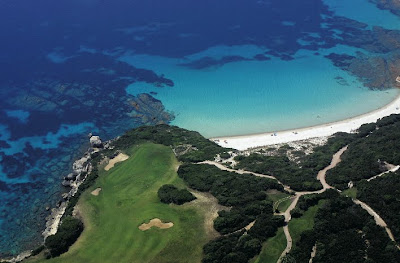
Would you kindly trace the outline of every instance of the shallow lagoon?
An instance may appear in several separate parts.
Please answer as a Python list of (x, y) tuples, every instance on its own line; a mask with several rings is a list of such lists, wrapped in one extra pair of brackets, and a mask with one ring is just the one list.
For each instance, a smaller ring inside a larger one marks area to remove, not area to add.
[[(379, 108), (387, 104), (399, 94), (397, 89), (382, 91), (374, 91), (366, 88), (354, 77), (336, 67), (320, 53), (316, 55), (309, 51), (300, 51), (295, 56), (295, 60), (286, 61), (276, 58), (265, 61), (247, 61), (235, 62), (200, 70), (179, 66), (182, 62), (198, 56), (198, 54), (188, 57), (182, 60), (151, 56), (130, 54), (120, 58), (138, 67), (150, 68), (174, 81), (174, 88), (166, 87), (160, 88), (144, 82), (137, 82), (127, 87), (127, 92), (134, 94), (142, 92), (157, 92), (156, 98), (162, 101), (168, 110), (172, 111), (177, 115), (173, 124), (197, 131), (208, 137), (248, 134), (283, 130), (316, 125), (340, 120), (359, 115)], [(231, 54), (244, 57), (257, 49), (253, 46), (230, 48)], [(228, 47), (220, 47), (221, 53), (215, 51), (219, 49), (215, 46), (212, 51), (220, 57)], [(346, 47), (340, 47), (346, 52), (353, 51)], [(213, 52), (206, 51), (201, 53), (209, 55)], [(328, 50), (324, 53), (328, 54), (333, 50)]]

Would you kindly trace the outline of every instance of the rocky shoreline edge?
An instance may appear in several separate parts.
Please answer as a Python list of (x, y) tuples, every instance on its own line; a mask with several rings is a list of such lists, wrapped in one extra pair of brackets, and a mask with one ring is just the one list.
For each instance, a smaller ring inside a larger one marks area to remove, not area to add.
[[(44, 242), (47, 237), (56, 234), (62, 218), (64, 215), (70, 200), (78, 191), (79, 187), (86, 179), (91, 172), (93, 167), (90, 161), (92, 160), (92, 155), (100, 152), (106, 149), (113, 149), (110, 145), (112, 141), (118, 139), (118, 137), (103, 143), (99, 136), (95, 136), (90, 133), (88, 136), (89, 138), (90, 146), (80, 159), (75, 160), (72, 166), (72, 172), (65, 176), (61, 184), (65, 187), (70, 188), (69, 192), (62, 194), (62, 198), (55, 207), (51, 209), (51, 213), (46, 218), (46, 226), (42, 234)], [(0, 258), (0, 263), (15, 263), (20, 262), (32, 256), (33, 250), (29, 250), (20, 253), (20, 254), (12, 258)]]

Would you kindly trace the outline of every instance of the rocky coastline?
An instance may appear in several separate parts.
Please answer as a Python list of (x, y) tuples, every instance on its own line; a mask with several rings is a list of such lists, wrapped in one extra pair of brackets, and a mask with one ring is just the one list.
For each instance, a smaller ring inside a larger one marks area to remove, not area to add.
[[(55, 207), (51, 209), (51, 213), (46, 218), (46, 227), (42, 233), (43, 243), (48, 236), (56, 234), (59, 226), (65, 213), (66, 209), (71, 198), (77, 193), (80, 186), (91, 172), (93, 168), (91, 162), (93, 154), (98, 153), (105, 149), (111, 149), (110, 144), (113, 140), (110, 140), (103, 143), (99, 137), (91, 134), (88, 135), (89, 138), (90, 146), (80, 159), (75, 160), (72, 166), (72, 172), (65, 176), (61, 184), (70, 190), (62, 195), (62, 198)], [(20, 262), (32, 256), (33, 249), (21, 253), (15, 257), (11, 258), (0, 259), (0, 263), (13, 263)]]

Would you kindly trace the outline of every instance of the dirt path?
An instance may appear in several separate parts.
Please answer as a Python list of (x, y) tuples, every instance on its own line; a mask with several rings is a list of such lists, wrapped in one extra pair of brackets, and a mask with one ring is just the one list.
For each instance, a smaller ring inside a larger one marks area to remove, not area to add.
[(317, 244), (315, 244), (312, 249), (311, 256), (309, 262), (310, 263), (312, 263), (313, 260), (316, 255), (317, 249)]
[(396, 243), (396, 246), (399, 250), (400, 248), (400, 247), (396, 242), (393, 234), (391, 230), (387, 225), (385, 221), (379, 216), (379, 214), (374, 211), (370, 206), (363, 202), (357, 199), (352, 199), (355, 204), (359, 205), (365, 210), (372, 216), (373, 216), (375, 221), (377, 225), (382, 227), (385, 228), (386, 231), (389, 237), (392, 241)]
[[(285, 190), (289, 192), (294, 194), (293, 200), (291, 204), (288, 208), (284, 213), (275, 213), (275, 215), (280, 215), (285, 217), (285, 221), (287, 225), (283, 227), (283, 228), (287, 242), (286, 248), (285, 249), (276, 263), (281, 263), (285, 255), (291, 251), (293, 242), (288, 225), (291, 219), (291, 212), (296, 206), (300, 197), (304, 195), (316, 194), (320, 194), (324, 192), (328, 189), (336, 189), (328, 184), (326, 181), (326, 173), (331, 169), (337, 166), (341, 161), (341, 157), (344, 152), (348, 149), (348, 145), (347, 145), (334, 154), (332, 157), (331, 163), (326, 167), (318, 172), (317, 178), (323, 186), (323, 189), (316, 191), (312, 191), (298, 192), (294, 191), (288, 186), (281, 183), (278, 179), (273, 176), (260, 174), (248, 171), (242, 170), (237, 170), (228, 168), (221, 164), (213, 161), (205, 161), (198, 164), (206, 164), (213, 165), (222, 170), (233, 172), (240, 174), (251, 174), (259, 177), (263, 177), (273, 179), (283, 186)], [(377, 225), (384, 227), (389, 236), (392, 241), (395, 241), (392, 233), (382, 218), (370, 207), (366, 204), (356, 199), (352, 201), (359, 205), (364, 209), (372, 216), (373, 216)], [(386, 173), (391, 172), (397, 171), (400, 167), (400, 166), (392, 166), (390, 170), (386, 172), (369, 179), (368, 181), (376, 178)], [(316, 246), (314, 246), (311, 253), (311, 257), (309, 262), (311, 263), (316, 253)], [(400, 246), (396, 245), (399, 250)]]
[(333, 156), (330, 165), (329, 165), (322, 170), (318, 172), (317, 178), (321, 183), (323, 185), (323, 189), (325, 190), (328, 189), (332, 189), (333, 187), (329, 185), (326, 181), (326, 172), (334, 167), (341, 162), (341, 155), (347, 150), (348, 146), (345, 146), (336, 153)]
[(288, 196), (286, 197), (281, 199), (277, 201), (273, 204), (273, 211), (280, 210), (278, 209), (280, 204), (283, 202), (288, 201), (286, 200), (291, 199), (295, 197), (293, 196)]
[(237, 170), (229, 168), (217, 162), (213, 161), (203, 161), (205, 162), (200, 162), (196, 164), (204, 164), (213, 165), (220, 169), (221, 170), (232, 172), (234, 172), (238, 174), (251, 174), (255, 176), (260, 177), (267, 178), (275, 180), (284, 187), (285, 191), (293, 193), (294, 192), (289, 186), (285, 185), (281, 182), (275, 177), (273, 176), (256, 173), (244, 170)]
[(387, 166), (389, 167), (389, 170), (387, 171), (372, 177), (366, 180), (369, 182), (372, 180), (373, 180), (382, 176), (391, 172), (397, 172), (395, 171), (399, 170), (400, 166), (398, 165), (396, 166), (388, 164)]

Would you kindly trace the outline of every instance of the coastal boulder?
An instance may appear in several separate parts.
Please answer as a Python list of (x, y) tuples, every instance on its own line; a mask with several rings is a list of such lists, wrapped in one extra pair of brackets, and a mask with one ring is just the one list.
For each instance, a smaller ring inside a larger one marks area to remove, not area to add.
[(103, 146), (102, 142), (99, 136), (91, 136), (90, 139), (90, 143), (93, 148), (102, 148)]

